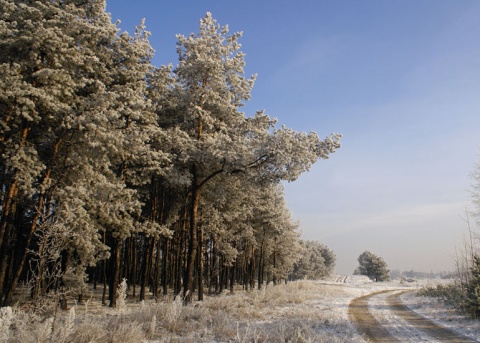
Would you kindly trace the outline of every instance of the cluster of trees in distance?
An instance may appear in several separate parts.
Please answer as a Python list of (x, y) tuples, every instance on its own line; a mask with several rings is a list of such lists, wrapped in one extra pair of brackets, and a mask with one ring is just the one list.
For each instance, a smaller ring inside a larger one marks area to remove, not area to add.
[[(106, 11), (104, 0), (0, 0), (0, 299), (2, 306), (11, 303), (14, 290), (22, 281), (31, 281), (33, 299), (55, 289), (81, 289), (87, 279), (108, 289), (110, 306), (115, 306), (118, 281), (126, 278), (135, 295), (143, 300), (147, 289), (157, 295), (170, 289), (190, 300), (195, 292), (201, 301), (205, 290), (218, 292), (239, 283), (247, 288), (287, 278), (302, 251), (298, 232), (285, 203), (281, 182), (294, 180), (320, 159), (325, 159), (339, 147), (340, 134), (333, 134), (321, 140), (315, 132), (305, 133), (276, 125), (276, 121), (261, 111), (248, 117), (240, 109), (249, 100), (255, 77), (244, 77), (244, 55), (240, 49), (240, 33), (229, 34), (227, 26), (222, 27), (208, 14), (201, 20), (198, 34), (177, 36), (178, 65), (156, 67), (151, 64), (153, 53), (144, 24), (140, 23), (133, 35), (120, 31)], [(311, 270), (310, 275), (326, 272)]]
[(387, 265), (384, 259), (374, 254), (369, 251), (364, 251), (358, 258), (359, 266), (354, 270), (354, 275), (364, 275), (376, 282), (387, 281), (390, 279), (389, 272)]

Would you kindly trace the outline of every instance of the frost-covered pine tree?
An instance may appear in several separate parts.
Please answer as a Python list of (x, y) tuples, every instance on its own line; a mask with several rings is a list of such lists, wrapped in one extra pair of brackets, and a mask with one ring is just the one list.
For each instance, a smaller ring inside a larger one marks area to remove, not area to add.
[[(187, 159), (184, 166), (192, 178), (189, 186), (190, 198), (190, 220), (188, 256), (184, 282), (184, 295), (193, 293), (194, 266), (197, 255), (197, 215), (202, 188), (215, 176), (226, 171), (238, 151), (238, 127), (242, 125), (245, 119), (244, 114), (239, 111), (244, 101), (249, 99), (254, 77), (247, 79), (243, 77), (244, 55), (239, 51), (240, 47), (238, 40), (240, 33), (227, 36), (228, 27), (220, 28), (209, 12), (201, 21), (198, 35), (183, 36), (178, 34), (177, 50), (179, 57), (179, 64), (174, 72), (182, 91), (177, 109), (179, 127), (188, 137), (183, 147), (186, 151)], [(200, 289), (199, 299), (204, 298)]]
[(320, 279), (329, 275), (334, 271), (336, 257), (332, 250), (323, 244), (317, 241), (306, 241), (302, 240), (301, 243), (302, 247), (301, 256), (299, 260), (294, 265), (293, 271), (288, 277), (293, 280), (304, 279), (308, 279), (313, 280)]
[[(305, 134), (285, 128), (275, 129), (275, 122), (261, 111), (252, 117), (247, 117), (240, 110), (244, 102), (249, 100), (255, 77), (245, 78), (243, 69), (245, 65), (244, 55), (240, 50), (239, 40), (241, 33), (228, 34), (228, 26), (221, 27), (209, 12), (200, 22), (199, 33), (188, 36), (178, 35), (177, 51), (179, 56), (179, 63), (173, 72), (178, 86), (173, 88), (174, 99), (170, 108), (165, 108), (163, 113), (171, 119), (167, 125), (179, 142), (172, 152), (178, 156), (175, 169), (178, 175), (184, 175), (179, 179), (187, 181), (189, 201), (189, 227), (188, 252), (184, 282), (184, 294), (192, 294), (195, 262), (198, 257), (198, 236), (202, 234), (197, 224), (199, 206), (203, 191), (212, 180), (222, 174), (229, 175), (240, 173), (257, 180), (267, 182), (277, 182), (281, 180), (294, 180), (320, 158), (326, 158), (339, 147), (339, 135), (333, 135), (322, 141), (315, 133)], [(199, 300), (203, 297), (201, 288), (199, 288)]]
[[(0, 0), (0, 72), (0, 99), (2, 134), (0, 141), (1, 196), (0, 241), (0, 292), (3, 304), (7, 304), (23, 270), (29, 249), (35, 249), (32, 239), (39, 223), (54, 222), (57, 230), (60, 226), (69, 233), (70, 240), (65, 249), (65, 263), (72, 265), (79, 282), (83, 280), (85, 267), (112, 253), (114, 262), (110, 277), (111, 305), (115, 304), (114, 293), (117, 287), (121, 243), (135, 230), (146, 225), (139, 223), (141, 207), (137, 190), (131, 187), (146, 182), (152, 171), (165, 161), (163, 152), (155, 151), (148, 146), (149, 137), (159, 132), (154, 112), (149, 110), (145, 98), (147, 73), (151, 71), (150, 61), (152, 50), (148, 42), (148, 34), (141, 23), (134, 36), (120, 32), (105, 10), (105, 0), (27, 1)], [(15, 236), (25, 238), (14, 242), (9, 239)], [(18, 254), (10, 254), (12, 248)]]
[[(265, 183), (261, 184), (241, 174), (221, 175), (210, 183), (203, 193), (199, 208), (199, 219), (198, 224), (202, 229), (203, 237), (199, 237), (199, 249), (205, 256), (206, 272), (206, 284), (210, 287), (215, 287), (215, 291), (220, 291), (227, 287), (221, 280), (227, 269), (233, 279), (240, 280), (245, 288), (254, 288), (256, 284), (260, 289), (266, 280), (270, 281), (284, 279), (290, 271), (300, 252), (297, 225), (292, 219), (284, 201), (283, 189), (278, 183)], [(231, 292), (233, 285), (230, 281)]]
[(365, 275), (375, 282), (381, 281), (385, 281), (389, 280), (389, 271), (387, 267), (387, 264), (384, 259), (374, 254), (369, 251), (364, 251), (358, 258), (359, 265), (353, 274)]
[(281, 280), (287, 280), (288, 275), (291, 271), (294, 263), (298, 260), (301, 250), (299, 239), (298, 223), (293, 220), (284, 198), (283, 187), (279, 184), (273, 183), (265, 186), (260, 189), (260, 193), (256, 202), (257, 206), (254, 211), (254, 215), (251, 221), (252, 225), (255, 229), (255, 234), (257, 245), (256, 250), (258, 250), (258, 287), (260, 288), (266, 278), (267, 283), (271, 281), (275, 284)]

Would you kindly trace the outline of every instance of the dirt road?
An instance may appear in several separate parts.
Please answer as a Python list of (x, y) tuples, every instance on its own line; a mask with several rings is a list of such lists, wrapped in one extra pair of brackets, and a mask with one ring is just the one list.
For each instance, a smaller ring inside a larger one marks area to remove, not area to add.
[(478, 342), (474, 340), (458, 334), (438, 325), (427, 319), (417, 314), (401, 303), (400, 296), (403, 292), (393, 291), (381, 291), (361, 297), (352, 300), (349, 307), (349, 315), (351, 319), (355, 324), (360, 332), (371, 342), (450, 342), (454, 343), (467, 342)]

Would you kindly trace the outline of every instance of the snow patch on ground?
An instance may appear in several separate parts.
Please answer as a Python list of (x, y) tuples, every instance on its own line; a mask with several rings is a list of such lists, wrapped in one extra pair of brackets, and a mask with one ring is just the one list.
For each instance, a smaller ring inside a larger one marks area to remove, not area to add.
[[(401, 297), (403, 303), (414, 311), (440, 325), (455, 331), (465, 336), (478, 340), (480, 336), (480, 321), (471, 319), (437, 299), (417, 296), (417, 291), (423, 287), (427, 286), (431, 287), (440, 284), (451, 282), (450, 280), (438, 280), (434, 279), (416, 280), (409, 282), (398, 280), (387, 282), (376, 283), (363, 276), (350, 276), (345, 279), (337, 276), (328, 281), (318, 281), (328, 287), (339, 287), (346, 293), (342, 296), (338, 296), (323, 305), (331, 308), (335, 315), (348, 319), (348, 305), (352, 299), (383, 290), (408, 290), (412, 292), (405, 292)], [(370, 299), (369, 308), (376, 319), (385, 324), (385, 328), (402, 342), (426, 342), (435, 343), (439, 341), (412, 327), (404, 320), (393, 314), (388, 308), (386, 299), (392, 292), (378, 294)]]

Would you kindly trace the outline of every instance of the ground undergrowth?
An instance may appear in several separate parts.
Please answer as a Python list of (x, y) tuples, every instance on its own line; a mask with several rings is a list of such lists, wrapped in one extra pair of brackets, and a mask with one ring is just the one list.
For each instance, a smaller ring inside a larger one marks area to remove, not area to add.
[[(152, 297), (142, 302), (127, 296), (125, 302), (120, 301), (117, 309), (101, 306), (101, 294), (93, 292), (83, 303), (76, 303), (70, 299), (68, 310), (60, 310), (57, 304), (58, 298), (46, 299), (35, 308), (19, 304), (11, 308), (0, 309), (0, 342), (29, 343), (37, 342), (108, 343), (118, 342), (127, 343), (208, 342), (263, 343), (350, 342), (365, 342), (348, 318), (348, 305), (353, 298), (383, 289), (420, 288), (419, 284), (404, 284), (399, 282), (383, 283), (373, 283), (365, 279), (338, 277), (328, 281), (297, 281), (250, 291), (236, 290), (234, 294), (226, 293), (220, 295), (206, 296), (205, 300), (184, 306), (180, 297), (174, 298), (170, 296), (157, 300)], [(433, 303), (424, 299), (417, 302), (427, 308)]]
[(346, 309), (350, 297), (342, 286), (330, 285), (309, 281), (297, 281), (275, 286), (270, 285), (260, 290), (243, 291), (239, 290), (232, 294), (226, 293), (221, 295), (209, 296), (203, 301), (183, 306), (181, 298), (167, 297), (161, 301), (151, 299), (141, 302), (126, 298), (125, 304), (116, 309), (101, 306), (99, 301), (93, 298), (89, 299), (82, 304), (71, 302), (69, 309), (60, 311), (54, 303), (55, 299), (47, 300), (35, 310), (31, 307), (17, 305), (12, 308), (3, 309), (0, 315), (0, 342), (70, 342), (74, 343), (101, 342), (254, 342), (357, 342), (363, 341), (348, 320)]

